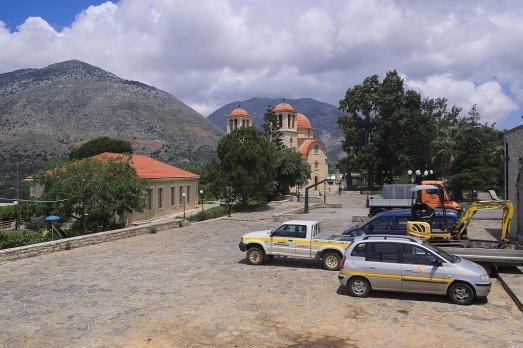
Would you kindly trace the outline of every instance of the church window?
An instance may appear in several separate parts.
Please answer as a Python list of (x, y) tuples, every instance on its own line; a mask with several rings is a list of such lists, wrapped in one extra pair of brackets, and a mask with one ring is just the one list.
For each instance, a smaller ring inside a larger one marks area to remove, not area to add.
[(232, 130), (233, 128), (233, 120), (231, 120), (233, 119), (229, 120), (229, 129)]
[(242, 127), (245, 127), (246, 123), (245, 125), (245, 121), (246, 120), (242, 119)]
[(296, 116), (294, 114), (292, 117), (292, 127), (294, 130), (295, 126), (295, 120)]
[(287, 119), (288, 117), (288, 128), (291, 128), (291, 115), (288, 115)]
[(282, 114), (279, 114), (278, 118), (279, 128), (282, 128), (282, 124), (283, 120)]
[(238, 121), (236, 118), (234, 121), (234, 128), (236, 129), (238, 126)]
[(318, 154), (319, 147), (317, 145), (315, 146), (314, 147), (314, 154)]
[(314, 167), (317, 168), (318, 168), (319, 164), (318, 161), (315, 161), (314, 163)]
[(290, 138), (290, 144), (292, 148), (293, 142), (293, 138)]

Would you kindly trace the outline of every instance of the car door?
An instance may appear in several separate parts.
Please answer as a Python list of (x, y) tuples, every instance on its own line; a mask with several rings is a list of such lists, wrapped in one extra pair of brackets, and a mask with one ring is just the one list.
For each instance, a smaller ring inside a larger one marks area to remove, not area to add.
[(402, 270), (401, 266), (398, 262), (399, 258), (399, 244), (394, 242), (366, 242), (365, 272), (366, 276), (369, 280), (373, 289), (382, 290), (401, 290), (401, 280)]
[(401, 248), (402, 284), (402, 289), (406, 291), (433, 293), (445, 293), (448, 281), (444, 274), (444, 264), (438, 266), (434, 265), (434, 259), (441, 259), (423, 247), (404, 243)]
[(295, 235), (295, 225), (284, 224), (271, 233), (271, 253), (275, 255), (291, 256), (295, 256), (295, 241), (294, 243)]
[[(295, 225), (295, 237), (294, 241), (295, 247), (295, 252), (296, 256), (309, 258), (311, 255), (311, 240), (307, 238), (307, 225)], [(314, 238), (317, 234), (317, 228), (320, 227), (316, 224), (311, 226), (311, 237)]]

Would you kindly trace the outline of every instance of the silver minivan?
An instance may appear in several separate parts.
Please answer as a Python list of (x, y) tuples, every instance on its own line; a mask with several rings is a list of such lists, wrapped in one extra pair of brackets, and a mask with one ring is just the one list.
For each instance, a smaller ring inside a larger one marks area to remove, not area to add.
[(476, 297), (486, 297), (490, 291), (491, 285), (491, 280), (484, 268), (477, 264), (446, 252), (418, 238), (406, 236), (376, 235), (369, 235), (355, 238), (353, 242), (346, 250), (341, 263), (340, 273), (338, 276), (341, 286), (347, 286), (350, 294), (356, 297), (366, 297), (371, 290), (397, 291), (448, 295), (452, 302), (462, 305), (469, 305)]

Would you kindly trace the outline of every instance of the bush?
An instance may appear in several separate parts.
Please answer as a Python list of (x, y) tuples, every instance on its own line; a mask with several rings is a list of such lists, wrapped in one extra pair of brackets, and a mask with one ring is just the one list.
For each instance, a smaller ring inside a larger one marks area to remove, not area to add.
[(48, 241), (52, 240), (50, 235), (45, 236), (41, 233), (35, 232), (25, 232), (10, 231), (6, 232), (0, 232), (0, 249), (5, 249), (34, 244)]

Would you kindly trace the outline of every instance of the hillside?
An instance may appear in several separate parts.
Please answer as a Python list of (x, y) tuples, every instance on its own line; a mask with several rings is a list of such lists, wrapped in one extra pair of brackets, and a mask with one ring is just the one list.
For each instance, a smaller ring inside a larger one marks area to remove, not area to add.
[(67, 155), (73, 146), (98, 136), (110, 136), (130, 140), (135, 152), (147, 154), (182, 167), (202, 162), (213, 156), (216, 144), (223, 132), (198, 113), (170, 94), (139, 82), (122, 79), (111, 73), (77, 60), (60, 62), (41, 69), (26, 69), (0, 74), (0, 173), (0, 196), (12, 195), (16, 174), (16, 163), (20, 165), (21, 177), (32, 173), (48, 160), (61, 158)]
[[(342, 113), (336, 106), (309, 98), (303, 98), (299, 99), (285, 99), (285, 102), (289, 103), (295, 107), (300, 112), (306, 115), (311, 122), (314, 129), (315, 137), (319, 137), (326, 147), (329, 155), (329, 160), (334, 163), (343, 156), (343, 152), (341, 148), (342, 133), (337, 124), (337, 119)], [(225, 117), (238, 105), (245, 109), (253, 116), (255, 125), (259, 127), (263, 124), (263, 114), (269, 105), (274, 106), (281, 102), (283, 99), (257, 98), (252, 98), (247, 100), (232, 102), (221, 107), (209, 115), (208, 119), (215, 125), (224, 130), (226, 129)]]

